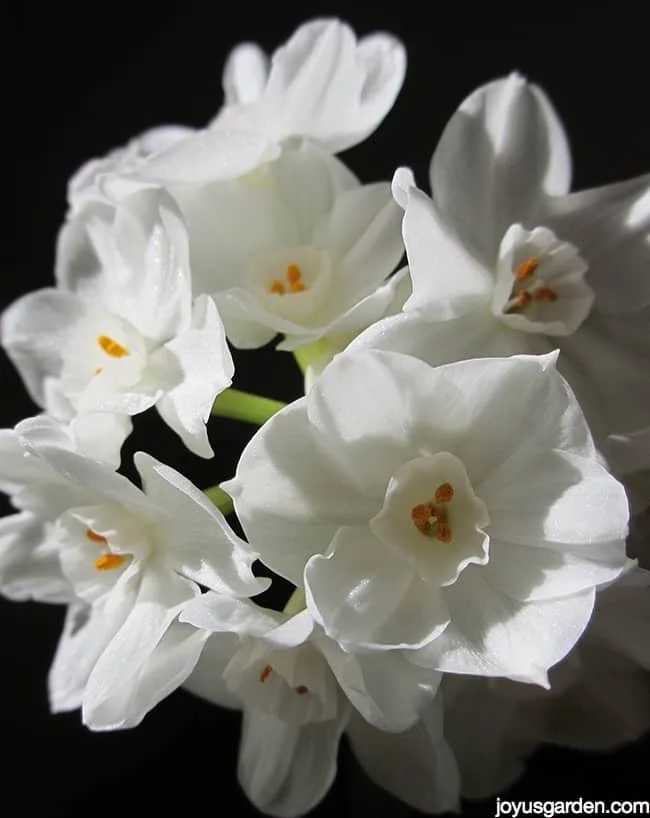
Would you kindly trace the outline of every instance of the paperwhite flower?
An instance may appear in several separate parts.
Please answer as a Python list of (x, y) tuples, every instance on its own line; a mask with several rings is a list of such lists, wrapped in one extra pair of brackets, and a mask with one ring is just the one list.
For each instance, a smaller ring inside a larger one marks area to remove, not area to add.
[(498, 679), (485, 680), (448, 674), (443, 679), (442, 692), (445, 708), (445, 733), (461, 768), (463, 797), (488, 798), (513, 783), (523, 772), (525, 757), (543, 742), (581, 750), (607, 751), (636, 740), (650, 727), (650, 699), (647, 692), (650, 679), (650, 574), (637, 568), (598, 594), (594, 615), (584, 635), (567, 658), (550, 671), (550, 690)]
[[(306, 609), (294, 615), (264, 610), (243, 601), (231, 601), (208, 593), (188, 603), (181, 615), (181, 620), (216, 633), (209, 639), (197, 666), (184, 686), (214, 704), (243, 708), (244, 717), (238, 767), (240, 783), (253, 803), (265, 813), (282, 816), (303, 815), (320, 801), (334, 780), (339, 739), (348, 726), (372, 776), (376, 762), (373, 744), (384, 731), (400, 731), (396, 739), (400, 747), (406, 744), (402, 731), (411, 731), (438, 687), (438, 673), (418, 671), (397, 654), (348, 654), (325, 635)], [(430, 768), (439, 758), (450, 775), (439, 789), (429, 779), (427, 795), (444, 809), (457, 801), (457, 784), (452, 760), (442, 741), (441, 721), (429, 720)], [(408, 790), (403, 779), (393, 786), (394, 775), (389, 777), (388, 789)], [(360, 713), (350, 724), (350, 701)]]
[(282, 410), (257, 432), (242, 454), (235, 479), (224, 484), (250, 541), (257, 543), (265, 563), (297, 585), (304, 582), (309, 610), (332, 638), (347, 648), (384, 649), (407, 648), (410, 660), (443, 671), (505, 676), (546, 685), (546, 671), (569, 651), (590, 619), (596, 586), (616, 578), (626, 565), (624, 550), (628, 513), (624, 490), (602, 467), (577, 402), (555, 369), (555, 356), (464, 361), (434, 369), (414, 358), (392, 352), (344, 352), (328, 366), (307, 396)]
[(176, 193), (188, 225), (195, 293), (213, 294), (223, 317), (229, 339), (235, 346), (246, 348), (260, 347), (280, 332), (287, 336), (278, 348), (292, 349), (327, 336), (354, 333), (380, 317), (392, 301), (399, 278), (385, 282), (404, 252), (400, 234), (401, 211), (391, 199), (388, 184), (380, 183), (362, 186), (342, 162), (306, 142), (285, 150), (277, 160), (265, 165), (252, 174)]
[[(650, 370), (645, 362), (650, 354), (650, 175), (597, 189), (570, 194), (570, 153), (563, 129), (544, 92), (515, 75), (479, 88), (464, 101), (446, 128), (430, 164), (433, 201), (415, 187), (410, 173), (401, 169), (394, 177), (394, 194), (405, 210), (403, 230), (414, 293), (404, 306), (404, 315), (386, 319), (368, 330), (360, 344), (415, 354), (433, 365), (469, 357), (545, 352), (560, 347), (559, 368), (576, 392), (604, 455), (613, 457), (611, 435), (626, 436), (650, 425)], [(646, 470), (650, 464), (650, 436), (645, 435), (643, 455), (632, 453)]]
[(245, 42), (234, 49), (225, 66), (223, 80), (225, 104), (212, 126), (216, 128), (235, 128), (262, 134), (279, 142), (292, 136), (307, 137), (332, 152), (342, 151), (366, 139), (377, 127), (391, 109), (404, 80), (406, 65), (406, 54), (403, 46), (394, 36), (384, 33), (376, 33), (357, 40), (349, 25), (335, 19), (317, 19), (300, 26), (285, 45), (275, 51), (270, 60), (257, 45)]
[[(69, 268), (58, 289), (44, 289), (24, 296), (8, 308), (2, 316), (2, 342), (35, 401), (57, 415), (62, 400), (89, 425), (88, 413), (105, 412), (130, 416), (155, 406), (165, 421), (194, 453), (208, 458), (212, 453), (205, 426), (214, 398), (232, 382), (233, 366), (216, 306), (209, 297), (192, 298), (186, 230), (171, 199), (161, 191), (149, 190), (131, 196), (118, 208), (110, 226), (101, 218), (92, 219), (87, 227), (98, 263)], [(123, 440), (117, 435), (112, 444), (117, 452)], [(111, 440), (104, 440), (103, 448), (110, 449)], [(117, 434), (124, 426), (114, 425)]]
[[(254, 577), (250, 568), (257, 555), (231, 531), (218, 509), (182, 475), (141, 452), (134, 456), (144, 491), (105, 465), (78, 455), (65, 446), (63, 436), (37, 419), (20, 425), (18, 435), (0, 437), (9, 467), (2, 488), (24, 486), (13, 493), (14, 502), (25, 510), (14, 519), (22, 529), (22, 538), (13, 539), (13, 560), (0, 576), (14, 596), (32, 596), (71, 603), (63, 633), (50, 674), (50, 701), (54, 712), (82, 707), (84, 723), (95, 729), (112, 729), (133, 726), (192, 671), (205, 639), (191, 627), (175, 621), (183, 604), (200, 593), (199, 583), (227, 596), (246, 597), (266, 589), (268, 581)], [(21, 562), (17, 550), (27, 551)]]

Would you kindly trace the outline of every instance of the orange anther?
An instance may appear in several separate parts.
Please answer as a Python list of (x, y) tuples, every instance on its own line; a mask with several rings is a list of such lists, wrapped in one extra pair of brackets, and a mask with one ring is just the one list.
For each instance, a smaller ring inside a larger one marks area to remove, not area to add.
[(261, 672), (259, 677), (259, 681), (263, 683), (264, 683), (272, 672), (273, 668), (269, 665), (266, 665)]
[(556, 291), (549, 287), (541, 287), (536, 290), (534, 294), (535, 300), (540, 301), (548, 301), (553, 302), (558, 300), (558, 295)]
[(298, 281), (290, 283), (291, 291), (295, 293), (304, 292), (306, 288), (302, 280), (298, 280)]
[(129, 354), (127, 349), (109, 336), (101, 335), (96, 340), (105, 353), (112, 357), (118, 358), (123, 357)]
[(418, 530), (425, 534), (428, 534), (431, 528), (430, 520), (433, 515), (433, 506), (429, 503), (424, 504), (418, 504), (411, 509), (411, 517), (414, 524)]
[(447, 482), (442, 484), (437, 488), (434, 496), (436, 504), (441, 503), (446, 503), (450, 502), (453, 498), (454, 494), (454, 487), (449, 483)]
[(535, 257), (531, 257), (518, 265), (516, 269), (515, 277), (517, 281), (524, 281), (530, 279), (534, 274), (539, 266), (539, 260)]
[(436, 527), (435, 534), (435, 538), (444, 543), (450, 543), (453, 537), (451, 528), (448, 524), (444, 523), (439, 523)]
[(532, 297), (529, 291), (523, 290), (516, 295), (516, 307), (520, 309), (524, 309), (529, 306), (532, 301)]
[(302, 275), (301, 269), (298, 265), (294, 264), (290, 264), (287, 266), (286, 275), (287, 279), (291, 285), (293, 285), (301, 281)]
[(303, 695), (309, 692), (308, 688), (304, 685), (300, 685), (294, 688), (294, 689), (297, 694), (302, 695)]
[(88, 528), (85, 533), (86, 538), (92, 542), (97, 543), (103, 545), (107, 545), (108, 543), (107, 539), (93, 530)]
[(275, 279), (271, 282), (269, 288), (269, 292), (273, 294), (284, 295), (286, 291), (285, 285), (279, 280)]
[(111, 570), (120, 566), (125, 562), (126, 558), (122, 555), (109, 553), (101, 555), (95, 562), (94, 566), (96, 570), (103, 571)]

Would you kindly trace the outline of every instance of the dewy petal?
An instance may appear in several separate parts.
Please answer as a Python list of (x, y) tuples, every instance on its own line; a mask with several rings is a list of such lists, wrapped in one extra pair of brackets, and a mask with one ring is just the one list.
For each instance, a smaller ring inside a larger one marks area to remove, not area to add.
[(549, 197), (544, 201), (538, 220), (553, 229), (563, 240), (573, 242), (589, 264), (587, 280), (596, 293), (596, 310), (606, 314), (634, 311), (650, 306), (650, 276), (646, 273), (650, 267), (650, 173), (630, 180), (559, 197)]
[(570, 150), (562, 124), (544, 92), (516, 73), (482, 86), (466, 98), (445, 128), (431, 161), (430, 179), (433, 198), (444, 219), (479, 259), (488, 264), (494, 263), (499, 243), (508, 226), (513, 223), (535, 224), (534, 216), (544, 194), (563, 195), (569, 191), (571, 174)]
[(340, 700), (336, 718), (321, 722), (304, 724), (282, 721), (274, 715), (252, 708), (245, 710), (239, 754), (238, 773), (239, 781), (247, 796), (257, 808), (270, 815), (282, 818), (296, 818), (306, 813), (318, 804), (329, 789), (335, 777), (339, 741), (347, 721), (347, 710)]
[(214, 455), (208, 439), (206, 425), (216, 396), (231, 384), (234, 371), (234, 364), (228, 348), (222, 323), (213, 300), (207, 296), (199, 296), (194, 305), (192, 327), (166, 344), (164, 349), (172, 354), (176, 368), (180, 371), (180, 383), (168, 390), (156, 405), (159, 412), (168, 425), (178, 433), (187, 447), (196, 454), (206, 458)]
[(428, 814), (435, 814), (459, 810), (460, 778), (455, 759), (443, 736), (442, 727), (442, 703), (439, 695), (425, 712), (421, 720), (408, 730), (398, 733), (390, 733), (375, 729), (357, 715), (353, 715), (347, 730), (353, 751), (362, 768), (375, 783), (402, 801), (415, 809)]
[(404, 305), (405, 310), (422, 310), (431, 321), (450, 319), (471, 311), (483, 305), (489, 299), (493, 285), (492, 279), (482, 264), (473, 258), (450, 229), (441, 219), (441, 215), (433, 201), (416, 187), (411, 171), (401, 167), (395, 173), (392, 184), (393, 194), (396, 200), (405, 211), (402, 228), (413, 289), (412, 294)]
[(225, 106), (244, 105), (257, 101), (262, 95), (268, 78), (269, 66), (269, 60), (267, 56), (257, 44), (245, 42), (238, 45), (232, 50), (227, 59), (224, 68), (222, 82), (224, 93)]
[[(154, 691), (162, 691), (162, 697), (169, 692), (168, 681), (175, 680), (179, 686), (185, 678), (179, 678), (178, 658), (189, 674), (200, 653), (200, 639), (191, 639), (184, 643), (184, 636), (197, 636), (184, 626), (179, 626), (182, 630), (179, 641), (174, 635), (168, 636), (169, 659), (169, 679), (160, 679), (160, 670), (153, 652), (161, 648), (164, 639), (182, 604), (200, 592), (198, 587), (191, 582), (165, 569), (149, 565), (143, 575), (137, 597), (123, 624), (110, 641), (91, 671), (83, 696), (82, 713), (84, 724), (95, 730), (113, 730), (137, 725), (158, 700)], [(145, 673), (144, 666), (149, 661), (153, 662), (152, 675), (153, 690), (138, 690), (137, 686), (130, 688)], [(190, 652), (190, 659), (186, 664), (182, 659), (183, 646)], [(142, 694), (131, 698), (132, 691)]]
[(133, 459), (142, 479), (147, 498), (156, 504), (158, 512), (152, 522), (156, 531), (158, 548), (162, 559), (168, 567), (201, 584), (221, 592), (235, 596), (249, 597), (268, 588), (268, 580), (254, 577), (250, 568), (256, 556), (252, 549), (231, 530), (221, 513), (204, 494), (182, 475), (143, 452), (137, 452)]
[(249, 541), (261, 553), (264, 563), (296, 585), (303, 586), (303, 569), (310, 556), (326, 550), (340, 525), (356, 523), (372, 515), (375, 504), (368, 502), (340, 472), (326, 448), (314, 435), (307, 415), (304, 399), (300, 399), (273, 416), (253, 437), (242, 453), (234, 479), (221, 485), (233, 497), (236, 511)]
[(58, 543), (55, 535), (50, 526), (27, 511), (0, 519), (0, 594), (16, 602), (32, 599), (42, 602), (57, 603), (67, 603), (74, 596), (71, 586), (62, 573), (58, 553)]
[(315, 641), (347, 697), (367, 722), (381, 730), (400, 732), (410, 728), (418, 721), (426, 706), (437, 691), (441, 676), (433, 671), (422, 671), (407, 661), (399, 651), (356, 654), (346, 652), (334, 641), (317, 633)]
[(588, 624), (593, 609), (595, 593), (592, 589), (564, 598), (526, 603), (516, 602), (492, 588), (479, 566), (469, 566), (456, 583), (443, 590), (445, 601), (450, 611), (451, 623), (441, 635), (418, 651), (411, 651), (406, 656), (417, 664), (447, 672), (486, 676), (500, 676), (548, 687), (547, 671), (571, 650)]
[(61, 290), (43, 289), (25, 295), (8, 307), (2, 315), (1, 326), (1, 339), (2, 345), (23, 379), (26, 387), (34, 401), (42, 407), (45, 402), (45, 381), (49, 378), (58, 378), (61, 370), (61, 352), (65, 345), (68, 334), (84, 313), (83, 306), (76, 296)]
[(437, 636), (447, 624), (448, 620), (444, 606), (424, 583), (418, 583), (409, 564), (386, 547), (365, 528), (344, 527), (338, 532), (327, 555), (316, 555), (309, 560), (305, 569), (305, 589), (308, 609), (329, 635), (346, 648), (360, 647), (378, 649), (419, 647)]

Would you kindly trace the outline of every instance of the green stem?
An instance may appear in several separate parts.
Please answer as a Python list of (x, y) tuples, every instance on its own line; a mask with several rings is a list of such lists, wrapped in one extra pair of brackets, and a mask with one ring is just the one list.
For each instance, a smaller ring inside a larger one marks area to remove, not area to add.
[(300, 587), (296, 587), (284, 608), (284, 612), (290, 615), (294, 615), (304, 610), (306, 606), (306, 602), (304, 589)]
[(235, 419), (261, 426), (272, 416), (287, 405), (283, 402), (241, 391), (233, 388), (229, 388), (220, 394), (216, 399), (212, 408), (213, 415)]
[(210, 501), (226, 516), (234, 511), (234, 504), (232, 498), (222, 489), (217, 485), (216, 485), (204, 490), (204, 492)]

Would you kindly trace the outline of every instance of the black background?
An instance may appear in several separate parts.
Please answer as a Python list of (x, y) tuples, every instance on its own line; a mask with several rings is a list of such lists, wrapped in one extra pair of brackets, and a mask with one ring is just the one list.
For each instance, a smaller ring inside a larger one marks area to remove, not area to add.
[[(375, 136), (343, 157), (365, 182), (390, 178), (397, 165), (411, 165), (423, 187), (430, 155), (443, 126), (465, 95), (478, 85), (516, 68), (546, 88), (565, 122), (574, 150), (574, 188), (585, 188), (647, 172), (650, 124), (647, 98), (650, 69), (641, 5), (612, 2), (585, 6), (523, 2), (511, 5), (458, 3), (393, 3), (375, 7), (351, 4), (252, 4), (184, 1), (167, 7), (160, 3), (59, 2), (40, 9), (33, 1), (4, 5), (3, 46), (11, 105), (3, 104), (3, 131), (11, 143), (2, 168), (12, 177), (3, 223), (0, 302), (2, 308), (26, 291), (51, 284), (55, 237), (65, 212), (65, 188), (68, 177), (85, 159), (101, 155), (150, 126), (171, 122), (199, 126), (209, 121), (221, 104), (220, 70), (228, 50), (240, 40), (258, 40), (268, 51), (287, 39), (298, 23), (315, 16), (336, 15), (350, 22), (360, 35), (381, 28), (399, 35), (408, 47), (409, 65), (405, 87), (392, 113)], [(0, 809), (4, 815), (43, 813), (49, 816), (175, 815), (179, 810), (233, 816), (256, 815), (235, 783), (235, 767), (239, 717), (207, 706), (181, 691), (171, 696), (134, 731), (95, 735), (81, 726), (78, 714), (49, 716), (44, 683), (61, 625), (62, 608), (0, 601)], [(504, 797), (549, 800), (576, 798), (634, 799), (648, 796), (649, 740), (609, 755), (588, 755), (546, 748), (535, 755), (524, 778)], [(250, 429), (225, 419), (210, 428), (218, 459), (210, 464), (188, 455), (154, 415), (139, 419), (130, 452), (141, 447), (181, 469), (202, 488), (230, 476)], [(366, 782), (344, 745), (337, 782), (315, 814), (399, 816), (411, 813)], [(297, 397), (301, 383), (290, 356), (263, 351), (238, 355), (235, 385), (282, 399)], [(0, 352), (0, 426), (10, 426), (35, 412), (7, 359)], [(494, 801), (463, 805), (467, 815), (494, 815)]]

